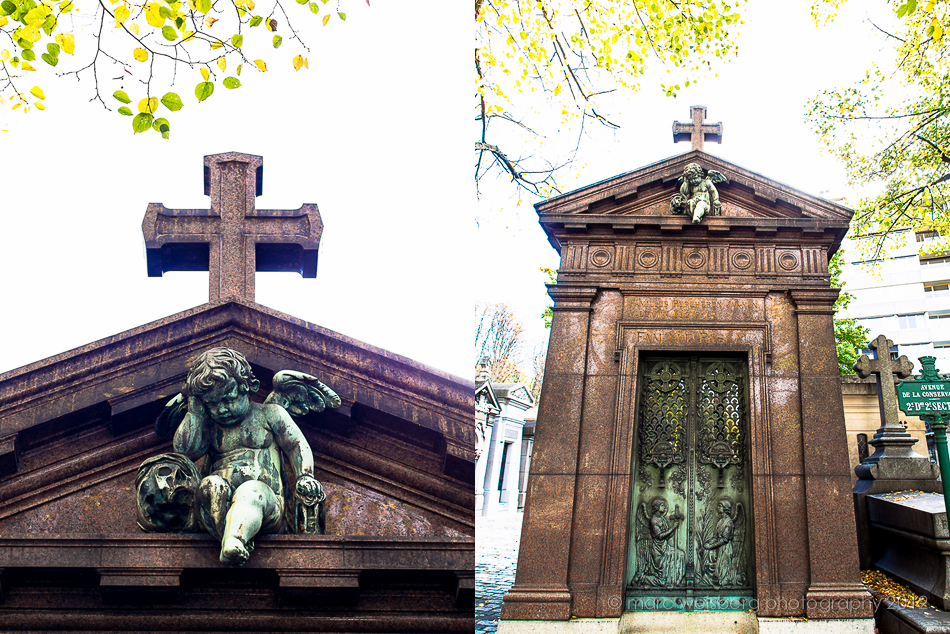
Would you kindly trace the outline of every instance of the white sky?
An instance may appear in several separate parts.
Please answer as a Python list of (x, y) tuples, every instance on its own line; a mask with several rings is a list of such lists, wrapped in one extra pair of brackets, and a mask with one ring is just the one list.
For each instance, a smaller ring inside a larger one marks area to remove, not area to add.
[[(840, 164), (825, 152), (819, 140), (804, 122), (806, 101), (821, 90), (844, 87), (860, 78), (872, 57), (885, 63), (892, 57), (883, 38), (866, 19), (886, 23), (888, 10), (882, 1), (847, 3), (838, 19), (830, 25), (815, 28), (809, 12), (810, 0), (792, 0), (785, 2), (753, 2), (742, 8), (745, 22), (740, 31), (738, 57), (713, 69), (719, 74), (682, 90), (676, 99), (663, 96), (658, 87), (661, 79), (645, 82), (642, 91), (624, 94), (611, 119), (622, 126), (615, 134), (591, 125), (577, 161), (584, 168), (560, 183), (566, 192), (690, 150), (690, 143), (672, 143), (672, 121), (689, 122), (690, 105), (705, 105), (709, 122), (723, 122), (723, 144), (707, 143), (704, 149), (711, 154), (811, 194), (831, 198), (851, 196)], [(547, 337), (540, 315), (550, 301), (543, 285), (547, 277), (538, 271), (539, 266), (557, 268), (559, 258), (541, 230), (529, 196), (521, 201), (488, 193), (476, 204), (477, 268), (490, 271), (488, 281), (476, 286), (476, 301), (508, 303), (525, 322), (536, 341)], [(513, 192), (499, 181), (494, 191)]]
[(266, 75), (244, 70), (241, 88), (229, 92), (219, 85), (207, 103), (197, 106), (192, 90), (201, 77), (192, 70), (176, 88), (186, 105), (172, 120), (170, 141), (151, 131), (133, 136), (130, 119), (104, 110), (98, 103), (89, 103), (89, 86), (69, 80), (36, 80), (46, 92), (48, 110), (24, 115), (0, 109), (0, 221), (0, 373), (204, 303), (208, 298), (208, 273), (182, 272), (147, 278), (141, 224), (148, 202), (160, 202), (171, 208), (208, 208), (210, 199), (203, 195), (203, 156), (232, 150), (264, 156), (264, 195), (257, 199), (257, 208), (297, 208), (303, 203), (317, 203), (325, 225), (316, 280), (289, 273), (258, 274), (256, 302), (462, 377), (470, 377), (471, 262), (473, 254), (470, 115), (471, 111), (471, 44), (471, 12), (468, 4), (430, 1), (412, 2), (344, 0), (345, 24), (334, 18), (326, 28), (309, 19), (310, 69), (294, 73), (287, 55), (275, 56)]

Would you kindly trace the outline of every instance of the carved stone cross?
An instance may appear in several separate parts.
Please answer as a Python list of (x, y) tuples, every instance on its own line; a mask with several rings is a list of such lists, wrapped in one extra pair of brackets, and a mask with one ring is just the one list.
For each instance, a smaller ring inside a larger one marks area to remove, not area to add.
[(855, 370), (861, 378), (866, 378), (872, 374), (877, 374), (879, 393), (883, 421), (884, 426), (890, 426), (899, 425), (898, 403), (895, 388), (896, 377), (901, 378), (906, 378), (912, 375), (913, 364), (904, 354), (897, 360), (892, 360), (890, 356), (890, 348), (895, 344), (882, 334), (869, 343), (869, 347), (877, 351), (877, 359), (871, 359), (866, 355), (862, 355), (854, 366)]
[(683, 123), (674, 121), (673, 126), (674, 142), (691, 141), (693, 150), (702, 150), (705, 140), (721, 143), (723, 131), (723, 123), (708, 124), (704, 123), (706, 112), (706, 106), (691, 106), (691, 123)]
[(211, 198), (211, 209), (166, 209), (163, 204), (149, 203), (143, 223), (149, 276), (160, 276), (167, 271), (209, 270), (209, 301), (232, 295), (254, 301), (256, 271), (298, 271), (305, 277), (316, 277), (317, 253), (323, 227), (317, 205), (305, 204), (296, 210), (256, 210), (254, 199), (262, 193), (263, 160), (260, 156), (230, 152), (204, 157), (204, 193)]

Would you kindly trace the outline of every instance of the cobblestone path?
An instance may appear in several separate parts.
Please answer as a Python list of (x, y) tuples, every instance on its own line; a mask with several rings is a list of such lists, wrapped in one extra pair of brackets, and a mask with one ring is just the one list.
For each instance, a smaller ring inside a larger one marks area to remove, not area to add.
[(503, 596), (514, 582), (523, 512), (502, 513), (486, 517), (476, 515), (476, 559), (475, 582), (476, 633), (493, 634), (496, 630)]

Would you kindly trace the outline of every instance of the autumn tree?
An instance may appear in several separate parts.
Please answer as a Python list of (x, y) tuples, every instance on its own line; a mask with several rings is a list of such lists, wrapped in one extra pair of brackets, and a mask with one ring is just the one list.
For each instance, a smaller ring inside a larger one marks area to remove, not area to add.
[[(733, 27), (739, 24), (738, 0), (589, 0), (476, 0), (475, 97), (475, 185), (490, 175), (507, 178), (523, 190), (541, 196), (558, 192), (557, 171), (570, 162), (588, 122), (614, 128), (606, 96), (617, 90), (638, 90), (648, 68), (659, 65), (677, 70), (676, 80), (660, 87), (667, 95), (674, 95), (683, 86), (688, 86), (717, 59), (735, 52)], [(571, 126), (576, 140), (566, 158), (557, 158), (542, 144), (556, 144), (552, 137)], [(560, 132), (548, 134), (543, 129), (549, 117)]]
[[(948, 182), (950, 178), (950, 61), (950, 40), (944, 30), (950, 22), (950, 0), (892, 0), (883, 6), (887, 9), (880, 19), (870, 22), (869, 32), (889, 43), (890, 58), (873, 60), (864, 76), (850, 86), (825, 90), (810, 101), (808, 117), (812, 126), (844, 164), (852, 184), (868, 192), (856, 202), (852, 230), (864, 259), (878, 259), (887, 244), (901, 244), (914, 231), (930, 231), (950, 236), (950, 207), (948, 203)], [(830, 17), (843, 0), (822, 0), (812, 8), (817, 20)], [(927, 244), (933, 250), (946, 250), (950, 245), (946, 238)]]
[(527, 345), (524, 325), (506, 304), (475, 304), (475, 357), (476, 365), (483, 359), (487, 359), (492, 380), (496, 382), (526, 382), (530, 379), (520, 367), (524, 360)]
[[(324, 24), (347, 19), (338, 3), (329, 7), (326, 0), (298, 0), (286, 4), (277, 0), (231, 0), (1, 0), (0, 15), (0, 103), (24, 111), (46, 109), (44, 83), (76, 78), (88, 84), (92, 99), (130, 119), (134, 133), (152, 129), (167, 139), (170, 133), (170, 116), (187, 105), (206, 101), (219, 85), (232, 91), (242, 86), (242, 70), (265, 73), (269, 59), (281, 59), (298, 71), (309, 67), (308, 48), (298, 22), (312, 20)], [(189, 87), (181, 95), (172, 88), (182, 82)]]

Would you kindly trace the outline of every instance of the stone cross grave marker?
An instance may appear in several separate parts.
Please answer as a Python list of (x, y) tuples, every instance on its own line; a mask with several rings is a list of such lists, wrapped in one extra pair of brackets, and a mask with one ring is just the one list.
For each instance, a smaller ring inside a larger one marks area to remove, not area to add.
[(703, 150), (704, 141), (707, 140), (722, 143), (723, 123), (708, 124), (704, 123), (706, 112), (706, 106), (691, 106), (691, 123), (683, 123), (674, 120), (673, 127), (674, 142), (691, 141), (693, 150)]
[(876, 463), (883, 457), (911, 457), (916, 454), (911, 447), (916, 441), (899, 422), (898, 401), (894, 385), (897, 378), (906, 378), (912, 375), (914, 365), (904, 354), (897, 360), (891, 360), (890, 351), (894, 343), (882, 334), (869, 343), (869, 347), (877, 351), (877, 359), (871, 359), (866, 355), (862, 355), (854, 367), (860, 378), (866, 378), (874, 373), (877, 378), (882, 424), (869, 444), (876, 447), (876, 452), (863, 461), (864, 465)]
[(143, 224), (149, 276), (156, 277), (167, 271), (209, 271), (209, 302), (232, 295), (254, 301), (256, 271), (298, 271), (305, 277), (316, 277), (317, 252), (322, 231), (322, 222), (316, 204), (305, 204), (296, 210), (257, 210), (254, 199), (262, 193), (263, 158), (259, 156), (231, 152), (204, 157), (204, 193), (211, 198), (211, 209), (169, 209), (158, 203), (149, 203)]

